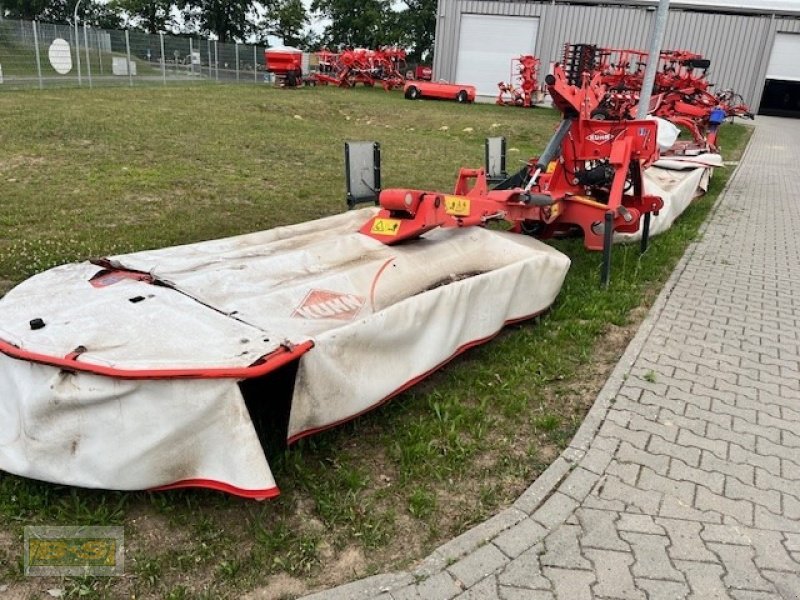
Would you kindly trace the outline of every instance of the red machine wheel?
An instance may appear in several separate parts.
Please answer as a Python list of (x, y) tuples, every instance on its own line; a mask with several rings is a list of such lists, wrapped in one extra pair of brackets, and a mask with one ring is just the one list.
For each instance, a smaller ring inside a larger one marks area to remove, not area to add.
[(406, 99), (414, 100), (419, 98), (420, 94), (419, 89), (415, 86), (412, 85), (407, 88), (404, 95)]
[(467, 92), (464, 90), (460, 90), (456, 96), (456, 101), (460, 103), (467, 103), (469, 99), (468, 96)]

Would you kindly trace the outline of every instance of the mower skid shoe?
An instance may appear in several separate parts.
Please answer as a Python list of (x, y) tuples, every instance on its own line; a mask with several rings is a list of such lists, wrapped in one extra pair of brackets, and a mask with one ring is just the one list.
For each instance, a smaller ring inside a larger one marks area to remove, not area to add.
[[(508, 322), (528, 318), (547, 309), (557, 296), (570, 263), (560, 252), (526, 236), (480, 228), (438, 229), (394, 247), (357, 232), (379, 209), (369, 208), (324, 219), (226, 239), (111, 257), (98, 264), (70, 264), (46, 271), (15, 287), (0, 303), (0, 469), (26, 477), (81, 487), (127, 490), (194, 486), (215, 489), (250, 498), (269, 498), (278, 493), (248, 407), (256, 403), (289, 405), (287, 438), (292, 441), (351, 419), (402, 391), (462, 351), (495, 335)], [(273, 376), (297, 372), (281, 398), (270, 385), (239, 386), (240, 381)]]

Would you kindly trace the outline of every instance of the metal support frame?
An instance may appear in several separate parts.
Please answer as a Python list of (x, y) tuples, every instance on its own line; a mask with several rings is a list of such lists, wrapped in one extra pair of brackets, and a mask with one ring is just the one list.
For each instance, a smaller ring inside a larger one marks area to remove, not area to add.
[[(351, 209), (361, 203), (369, 203), (378, 204), (381, 190), (381, 151), (379, 142), (345, 142), (345, 161), (346, 197), (347, 206)], [(361, 159), (361, 173), (371, 167), (373, 181), (368, 182), (361, 178), (359, 182), (355, 182), (354, 177), (358, 174), (353, 170), (357, 167), (355, 163), (357, 159)], [(372, 154), (367, 159), (366, 146), (371, 146)], [(362, 151), (359, 157), (352, 156), (360, 151)], [(364, 193), (363, 188), (367, 188), (369, 193)], [(371, 158), (371, 166), (366, 162)]]

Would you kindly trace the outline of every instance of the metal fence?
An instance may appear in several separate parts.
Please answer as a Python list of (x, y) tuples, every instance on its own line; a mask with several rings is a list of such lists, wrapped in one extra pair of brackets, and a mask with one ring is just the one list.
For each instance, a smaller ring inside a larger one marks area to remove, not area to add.
[(0, 21), (0, 90), (36, 87), (40, 89), (59, 86), (102, 86), (115, 85), (168, 84), (210, 81), (263, 83), (270, 75), (265, 71), (264, 46), (220, 42), (190, 36), (151, 34), (130, 30), (102, 30), (83, 25), (75, 26), (5, 19)]

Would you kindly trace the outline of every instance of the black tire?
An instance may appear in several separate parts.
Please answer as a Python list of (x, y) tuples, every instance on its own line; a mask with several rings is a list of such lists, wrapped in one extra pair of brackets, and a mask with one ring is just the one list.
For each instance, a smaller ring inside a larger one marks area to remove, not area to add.
[(420, 95), (418, 87), (412, 85), (407, 88), (404, 95), (406, 99), (414, 100), (419, 98)]
[(467, 103), (469, 99), (467, 92), (464, 90), (462, 90), (457, 93), (456, 97), (456, 101), (459, 103)]

